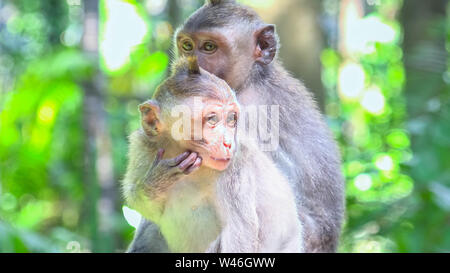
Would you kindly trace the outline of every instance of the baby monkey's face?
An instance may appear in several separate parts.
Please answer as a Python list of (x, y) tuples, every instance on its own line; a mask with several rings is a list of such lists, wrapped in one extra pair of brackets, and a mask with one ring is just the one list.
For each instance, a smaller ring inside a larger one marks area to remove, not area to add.
[(227, 98), (219, 99), (215, 99), (207, 97), (192, 97), (185, 100), (186, 105), (191, 109), (191, 132), (189, 140), (184, 140), (183, 146), (192, 151), (197, 152), (202, 159), (202, 165), (206, 167), (221, 171), (227, 168), (233, 156), (236, 149), (236, 131), (239, 112), (239, 107), (234, 96), (227, 96)]

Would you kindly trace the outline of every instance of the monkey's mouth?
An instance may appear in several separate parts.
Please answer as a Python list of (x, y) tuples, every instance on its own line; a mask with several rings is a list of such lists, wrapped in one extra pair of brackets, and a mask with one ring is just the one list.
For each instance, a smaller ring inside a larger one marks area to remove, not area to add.
[(216, 161), (227, 163), (232, 159), (230, 158), (216, 158), (212, 156), (210, 156), (210, 158)]

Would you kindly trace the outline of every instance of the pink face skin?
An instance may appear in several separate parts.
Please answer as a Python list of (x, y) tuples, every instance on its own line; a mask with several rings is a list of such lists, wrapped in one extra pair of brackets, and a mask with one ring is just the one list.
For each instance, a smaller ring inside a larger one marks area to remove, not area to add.
[(197, 152), (202, 159), (202, 165), (209, 168), (221, 171), (225, 170), (228, 166), (235, 151), (236, 147), (235, 136), (238, 116), (239, 114), (239, 107), (235, 100), (234, 95), (225, 100), (221, 100), (205, 98), (202, 99), (202, 105), (196, 105), (200, 111), (194, 111), (193, 121), (201, 121), (202, 127), (202, 135), (203, 139), (201, 141), (191, 140), (186, 143), (191, 150)]

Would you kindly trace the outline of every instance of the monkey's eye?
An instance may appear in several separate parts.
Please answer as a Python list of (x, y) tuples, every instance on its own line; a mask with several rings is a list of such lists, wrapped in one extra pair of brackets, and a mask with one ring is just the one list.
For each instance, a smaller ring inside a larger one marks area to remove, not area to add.
[(216, 114), (212, 114), (206, 117), (206, 121), (211, 125), (216, 125), (218, 123), (219, 119)]
[(209, 53), (213, 53), (217, 48), (217, 45), (212, 42), (208, 41), (204, 43), (202, 48), (205, 52)]
[(182, 43), (182, 48), (183, 50), (188, 52), (193, 50), (193, 46), (194, 47), (192, 42), (188, 40), (184, 41)]
[(233, 113), (230, 113), (227, 118), (227, 124), (231, 127), (235, 127), (237, 122), (237, 115), (234, 111)]

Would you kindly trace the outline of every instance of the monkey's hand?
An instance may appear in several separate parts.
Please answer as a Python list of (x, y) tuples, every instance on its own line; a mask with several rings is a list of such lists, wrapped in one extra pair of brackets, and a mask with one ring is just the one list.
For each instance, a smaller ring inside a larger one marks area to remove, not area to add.
[(202, 159), (196, 152), (185, 152), (174, 158), (168, 159), (162, 159), (164, 153), (164, 149), (159, 149), (156, 158), (146, 175), (145, 190), (150, 198), (156, 198), (168, 189), (172, 184), (180, 179), (185, 175), (187, 175), (198, 169), (201, 165)]

